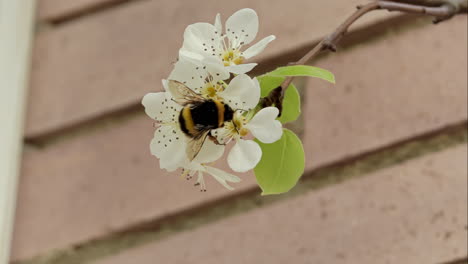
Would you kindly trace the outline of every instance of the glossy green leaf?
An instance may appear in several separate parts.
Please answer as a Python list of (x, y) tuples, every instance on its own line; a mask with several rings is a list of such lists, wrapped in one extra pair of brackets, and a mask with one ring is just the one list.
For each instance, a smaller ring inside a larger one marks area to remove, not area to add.
[[(301, 104), (300, 97), (299, 93), (296, 88), (292, 83), (288, 88), (286, 92), (285, 96), (283, 100), (283, 109), (281, 117), (277, 119), (284, 124), (290, 122), (295, 121), (299, 116), (301, 112)], [(266, 75), (258, 77), (261, 88), (261, 97), (264, 97), (268, 95), (270, 91), (279, 86), (284, 81), (285, 77), (281, 77), (269, 76)]]
[(271, 76), (279, 77), (294, 76), (303, 76), (314, 77), (322, 79), (330, 82), (335, 84), (335, 79), (334, 75), (330, 71), (320, 68), (311, 66), (303, 65), (296, 65), (290, 66), (280, 67), (271, 72), (264, 75)]
[(305, 164), (305, 157), (302, 143), (298, 137), (290, 130), (284, 129), (282, 138), (276, 142), (269, 144), (260, 143), (257, 139), (256, 141), (260, 146), (262, 150), (262, 157), (259, 163), (254, 170), (257, 181), (262, 190), (262, 195), (280, 194), (288, 191), (294, 187), (304, 172)]
[(266, 97), (270, 92), (272, 90), (276, 88), (281, 85), (282, 82), (284, 81), (285, 77), (281, 77), (265, 75), (262, 75), (257, 77), (257, 79), (259, 82), (261, 89), (261, 97)]
[(283, 124), (294, 121), (300, 116), (301, 112), (301, 104), (299, 92), (293, 84), (291, 84), (287, 90), (285, 96), (283, 100), (283, 110), (281, 116), (277, 119)]

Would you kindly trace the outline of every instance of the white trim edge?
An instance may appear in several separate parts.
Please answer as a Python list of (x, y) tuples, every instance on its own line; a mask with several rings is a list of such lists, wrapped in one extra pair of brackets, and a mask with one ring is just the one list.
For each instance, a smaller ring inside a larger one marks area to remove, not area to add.
[(30, 59), (30, 55), (36, 0), (0, 0), (0, 264), (8, 263), (9, 259), (14, 218), (16, 194), (23, 140), (23, 127)]

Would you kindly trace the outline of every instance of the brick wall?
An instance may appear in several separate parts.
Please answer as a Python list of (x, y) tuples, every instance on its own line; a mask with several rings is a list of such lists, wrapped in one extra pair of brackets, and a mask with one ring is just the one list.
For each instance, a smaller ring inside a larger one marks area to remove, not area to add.
[(467, 132), (467, 18), (464, 14), (434, 27), (427, 18), (382, 12), (373, 13), (352, 27), (338, 53), (320, 57), (311, 64), (329, 69), (336, 74), (337, 84), (331, 85), (319, 80), (298, 80), (303, 99), (303, 118), (291, 126), (302, 135), (307, 157), (306, 172), (300, 184), (288, 194), (274, 197), (261, 197), (252, 174), (241, 175), (243, 180), (232, 193), (212, 183), (207, 193), (201, 193), (175, 175), (159, 170), (157, 161), (149, 154), (148, 145), (153, 133), (153, 124), (144, 113), (139, 101), (145, 93), (160, 90), (160, 80), (168, 75), (182, 40), (182, 31), (188, 23), (211, 20), (218, 11), (225, 18), (239, 8), (252, 7), (260, 14), (260, 35), (275, 34), (277, 39), (260, 58), (259, 72), (293, 61), (328, 32), (332, 31), (361, 1), (298, 0), (289, 5), (281, 1), (205, 1), (82, 0), (78, 1), (39, 0), (38, 21), (34, 52), (22, 168), (12, 254), (14, 264), (47, 263), (298, 263), (448, 263), (467, 258)]

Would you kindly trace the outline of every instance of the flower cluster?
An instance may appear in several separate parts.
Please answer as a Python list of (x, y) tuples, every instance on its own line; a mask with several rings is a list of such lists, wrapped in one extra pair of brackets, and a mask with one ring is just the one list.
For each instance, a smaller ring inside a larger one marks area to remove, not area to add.
[(257, 108), (260, 98), (260, 87), (257, 80), (245, 74), (255, 67), (257, 63), (243, 63), (259, 53), (276, 37), (269, 36), (245, 49), (256, 37), (258, 30), (258, 17), (253, 9), (241, 9), (228, 18), (223, 29), (219, 13), (216, 17), (215, 23), (196, 23), (188, 26), (184, 33), (184, 43), (179, 52), (179, 58), (168, 78), (162, 81), (164, 92), (150, 93), (144, 96), (142, 102), (148, 115), (156, 121), (157, 128), (150, 144), (151, 153), (159, 159), (161, 168), (171, 171), (182, 169), (182, 175), (188, 179), (196, 176), (196, 185), (199, 185), (202, 191), (206, 191), (204, 174), (210, 175), (229, 190), (233, 188), (228, 184), (239, 182), (241, 178), (208, 165), (220, 159), (229, 143), (233, 143), (227, 156), (227, 161), (231, 169), (236, 172), (245, 172), (254, 169), (262, 157), (262, 150), (253, 138), (265, 143), (272, 143), (280, 139), (283, 132), (281, 123), (276, 120), (279, 113), (276, 107)]

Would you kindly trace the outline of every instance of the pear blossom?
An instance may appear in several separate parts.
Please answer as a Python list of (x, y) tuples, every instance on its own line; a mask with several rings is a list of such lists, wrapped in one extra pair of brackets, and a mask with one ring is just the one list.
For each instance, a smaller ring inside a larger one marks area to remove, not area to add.
[(232, 191), (234, 188), (228, 184), (228, 182), (237, 183), (242, 180), (236, 176), (214, 167), (209, 166), (205, 164), (196, 162), (191, 162), (191, 163), (183, 165), (183, 171), (182, 176), (185, 176), (188, 181), (190, 179), (197, 174), (197, 178), (195, 186), (200, 186), (200, 191), (206, 192), (206, 186), (204, 178), (204, 172), (210, 175), (217, 181), (227, 189)]
[[(260, 87), (258, 81), (245, 74), (236, 75), (228, 84), (224, 81), (229, 78), (230, 74), (219, 64), (211, 63), (204, 61), (203, 63), (186, 57), (181, 57), (175, 65), (174, 69), (169, 76), (169, 79), (179, 81), (195, 92), (208, 99), (215, 99), (220, 100), (227, 104), (233, 109), (247, 111), (255, 107), (258, 103), (260, 99)], [(165, 88), (167, 83), (163, 82)]]
[(174, 171), (179, 168), (183, 169), (182, 176), (189, 179), (194, 175), (198, 173), (196, 185), (200, 186), (202, 192), (206, 192), (206, 185), (204, 179), (204, 173), (209, 174), (227, 189), (232, 190), (233, 188), (227, 182), (235, 183), (240, 182), (240, 178), (216, 168), (206, 165), (219, 159), (224, 154), (224, 146), (216, 144), (210, 140), (206, 140), (200, 152), (192, 162), (189, 161), (184, 151), (187, 146), (187, 138), (181, 130), (178, 121), (178, 114), (183, 107), (171, 100), (171, 95), (167, 92), (160, 92), (158, 93), (150, 93), (144, 96), (142, 103), (145, 107), (145, 112), (156, 121), (159, 126), (156, 131), (150, 146), (151, 153), (160, 160), (160, 167), (169, 171)]
[[(189, 161), (184, 150), (187, 148), (187, 138), (180, 128), (178, 119), (182, 106), (174, 102), (169, 92), (160, 92), (156, 93), (149, 93), (144, 96), (142, 103), (148, 116), (155, 120), (158, 126), (155, 132), (154, 137), (150, 144), (150, 152), (160, 160), (160, 168), (170, 171), (174, 171), (182, 166), (180, 165)], [(207, 139), (199, 154), (195, 159), (196, 162), (213, 162), (220, 158), (224, 152), (224, 146), (215, 144)]]
[(239, 172), (245, 172), (254, 168), (260, 160), (262, 155), (262, 151), (259, 145), (253, 140), (243, 139), (250, 133), (261, 142), (266, 143), (272, 143), (280, 139), (283, 132), (281, 123), (276, 119), (280, 111), (275, 107), (266, 107), (257, 112), (253, 118), (249, 120), (243, 115), (239, 113), (235, 114), (232, 122), (228, 123), (223, 127), (212, 131), (212, 135), (216, 137), (219, 142), (228, 142), (234, 139), (236, 143), (231, 150), (227, 159), (228, 163), (232, 170)]
[[(195, 92), (202, 95), (206, 98), (213, 98), (217, 91), (221, 90), (224, 80), (230, 79), (230, 73), (221, 65), (220, 65), (215, 61), (209, 59), (202, 61), (197, 60), (184, 56), (180, 56), (168, 78), (170, 80), (175, 80), (182, 83)], [(166, 87), (165, 81), (163, 84)]]
[(240, 74), (248, 72), (258, 64), (254, 63), (243, 64), (244, 60), (255, 56), (264, 50), (269, 43), (276, 38), (272, 35), (266, 37), (255, 44), (244, 50), (244, 47), (252, 42), (255, 38), (257, 34), (259, 26), (258, 16), (254, 10), (246, 8), (236, 12), (228, 18), (225, 24), (225, 30), (224, 34), (221, 21), (220, 14), (216, 16), (214, 25), (209, 23), (196, 23), (188, 26), (184, 33), (184, 42), (179, 54), (185, 56), (201, 61), (208, 60), (213, 60), (222, 65), (230, 72), (236, 74)]
[(171, 100), (171, 95), (167, 92), (160, 92), (156, 93), (149, 93), (144, 96), (142, 101), (146, 114), (151, 118), (155, 120), (158, 127), (155, 132), (154, 137), (150, 144), (151, 153), (160, 160), (160, 168), (170, 171), (176, 170), (184, 159), (186, 154), (179, 150), (182, 149), (186, 146), (185, 137), (178, 124), (178, 115), (182, 107)]
[(182, 169), (182, 176), (189, 180), (194, 176), (197, 175), (195, 186), (200, 186), (200, 191), (206, 192), (206, 185), (204, 179), (205, 173), (210, 175), (228, 190), (233, 190), (234, 188), (227, 183), (237, 183), (242, 180), (236, 176), (214, 167), (206, 165), (209, 163), (211, 163), (217, 160), (222, 156), (224, 152), (224, 148), (221, 148), (210, 140), (206, 140), (199, 154), (194, 160), (190, 162), (187, 158), (179, 165)]

